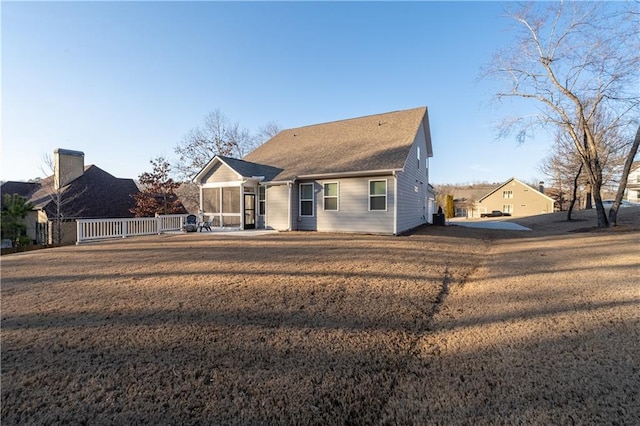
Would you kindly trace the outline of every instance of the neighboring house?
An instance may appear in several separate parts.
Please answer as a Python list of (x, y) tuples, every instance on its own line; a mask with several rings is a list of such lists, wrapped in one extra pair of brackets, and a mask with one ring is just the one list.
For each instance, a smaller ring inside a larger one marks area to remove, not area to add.
[(429, 158), (433, 155), (427, 107), (417, 108), (284, 130), (259, 147), (241, 160), (220, 156), (215, 157), (193, 178), (201, 187), (201, 213), (212, 221), (214, 226), (234, 227), (242, 229), (261, 228), (280, 230), (307, 230), (312, 231), (399, 234), (431, 221), (435, 203), (433, 190), (429, 183)]
[(522, 182), (515, 178), (512, 178), (507, 181), (479, 199), (475, 206), (471, 211), (470, 217), (480, 217), (482, 213), (486, 213), (496, 210), (516, 216), (529, 216), (550, 213), (554, 212), (554, 200), (543, 193), (543, 188), (536, 189)]
[(640, 161), (635, 161), (637, 162), (633, 162), (628, 176), (626, 189), (625, 192), (625, 200), (635, 203), (640, 203)]
[(76, 219), (85, 218), (116, 218), (134, 216), (128, 211), (136, 205), (131, 195), (139, 192), (134, 180), (117, 178), (94, 165), (84, 166), (84, 152), (58, 149), (54, 153), (54, 174), (37, 182), (5, 182), (1, 189), (2, 194), (18, 194), (24, 197), (34, 205), (34, 209), (25, 219), (27, 234), (36, 244), (45, 244), (53, 242), (53, 233), (57, 229), (51, 224), (59, 215), (64, 224), (61, 230), (63, 244), (74, 243), (76, 236)]
[(496, 188), (497, 184), (475, 184), (462, 188), (453, 188), (447, 192), (451, 192), (454, 198), (454, 207), (455, 217), (471, 217), (474, 208), (478, 200), (489, 192)]

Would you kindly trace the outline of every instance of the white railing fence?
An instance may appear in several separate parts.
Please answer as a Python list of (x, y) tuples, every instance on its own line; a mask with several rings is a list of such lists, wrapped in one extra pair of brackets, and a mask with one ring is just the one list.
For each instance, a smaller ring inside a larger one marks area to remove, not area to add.
[(113, 238), (125, 238), (129, 236), (149, 235), (160, 234), (167, 232), (181, 231), (183, 225), (186, 221), (187, 214), (182, 214), (178, 215), (163, 215), (155, 217), (143, 218), (124, 218), (102, 219), (77, 219), (77, 239), (76, 244), (93, 240)]

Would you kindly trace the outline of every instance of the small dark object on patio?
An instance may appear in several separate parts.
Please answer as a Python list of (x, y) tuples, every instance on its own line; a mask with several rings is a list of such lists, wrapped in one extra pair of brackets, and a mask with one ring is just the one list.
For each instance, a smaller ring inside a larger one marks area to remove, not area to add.
[(182, 228), (184, 232), (196, 232), (197, 230), (197, 217), (194, 215), (188, 215), (186, 219), (186, 221)]

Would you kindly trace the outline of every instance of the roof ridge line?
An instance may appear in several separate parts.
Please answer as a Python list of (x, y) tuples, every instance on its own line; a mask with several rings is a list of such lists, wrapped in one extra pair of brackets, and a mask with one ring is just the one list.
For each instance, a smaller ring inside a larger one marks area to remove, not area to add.
[(380, 116), (402, 112), (407, 112), (422, 109), (427, 110), (427, 105), (423, 106), (405, 109), (390, 111), (382, 113), (372, 114), (361, 116), (342, 119), (329, 121), (325, 122), (306, 125), (284, 129), (283, 131), (288, 131), (319, 126), (356, 120), (370, 118), (376, 116)]

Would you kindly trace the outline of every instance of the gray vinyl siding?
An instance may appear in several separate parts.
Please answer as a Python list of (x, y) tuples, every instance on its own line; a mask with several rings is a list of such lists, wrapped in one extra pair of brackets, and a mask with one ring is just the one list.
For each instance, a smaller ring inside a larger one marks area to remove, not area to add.
[(236, 172), (235, 172), (225, 165), (221, 163), (217, 163), (202, 179), (202, 183), (214, 183), (236, 181), (240, 179)]
[[(319, 180), (316, 185), (318, 189), (315, 200), (315, 208), (316, 230), (323, 232), (354, 232), (390, 234), (394, 233), (394, 180), (394, 176), (380, 176), (378, 177), (371, 177), (336, 179)], [(369, 211), (369, 184), (370, 180), (387, 180), (387, 211)], [(338, 182), (338, 199), (339, 207), (338, 211), (324, 211), (323, 184), (325, 183)]]
[[(428, 187), (427, 148), (424, 130), (421, 126), (406, 161), (405, 166), (403, 171), (397, 174), (397, 197), (398, 201), (397, 216), (397, 233), (401, 233), (421, 225), (428, 221), (428, 206), (427, 201), (430, 196)], [(417, 147), (420, 147), (420, 161), (418, 168), (417, 151)]]
[(266, 228), (284, 231), (289, 229), (289, 188), (287, 184), (283, 185), (268, 186), (266, 189)]

